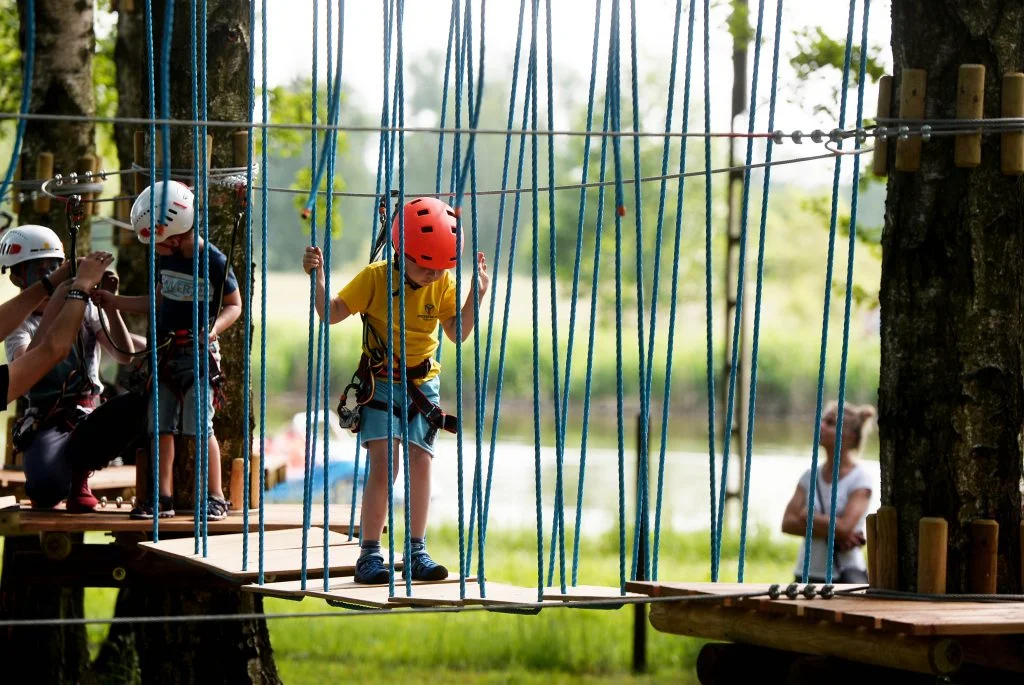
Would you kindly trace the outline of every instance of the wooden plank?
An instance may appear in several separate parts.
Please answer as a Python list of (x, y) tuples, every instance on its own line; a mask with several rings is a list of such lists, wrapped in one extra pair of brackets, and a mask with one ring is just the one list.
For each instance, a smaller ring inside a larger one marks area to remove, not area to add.
[[(134, 488), (135, 484), (135, 466), (113, 466), (94, 472), (89, 481), (90, 488), (94, 491)], [(0, 487), (8, 487), (25, 484), (25, 474), (23, 470), (11, 469), (0, 469)]]
[(0, 510), (7, 509), (18, 509), (18, 504), (17, 499), (13, 496), (0, 496)]
[[(322, 581), (307, 585), (306, 596), (323, 599), (335, 605), (341, 605), (356, 608), (393, 608), (397, 605), (391, 601), (389, 584), (371, 585), (355, 583), (352, 578), (331, 578), (328, 590), (323, 590)], [(457, 589), (459, 585), (459, 577), (454, 577), (441, 581), (431, 582), (413, 581), (417, 593), (423, 592), (423, 588), (444, 585), (452, 585)], [(395, 578), (395, 594), (404, 593), (404, 581)]]
[(635, 600), (648, 595), (627, 591), (624, 596), (618, 587), (612, 587), (585, 585), (568, 586), (563, 594), (560, 587), (549, 587), (544, 590), (544, 600), (573, 601), (608, 600), (612, 599)]
[[(194, 554), (195, 538), (140, 543), (139, 546), (149, 551), (187, 563), (203, 567), (219, 575), (240, 582), (258, 577), (261, 559), (265, 578), (272, 580), (283, 577), (296, 577), (302, 574), (302, 530), (294, 529), (265, 532), (262, 558), (259, 549), (258, 539), (250, 535), (247, 563), (243, 565), (243, 534), (208, 537), (208, 555)], [(358, 542), (344, 542), (345, 536), (336, 533), (338, 541), (328, 547), (330, 573), (340, 575), (353, 573), (360, 551)], [(324, 571), (324, 552), (321, 529), (311, 529), (307, 551), (307, 573), (322, 575)]]
[[(301, 599), (307, 596), (312, 596), (325, 599), (337, 599), (347, 590), (371, 587), (373, 588), (382, 587), (387, 590), (388, 584), (374, 585), (368, 585), (355, 582), (353, 576), (328, 577), (328, 589), (324, 591), (323, 578), (308, 578), (304, 589), (301, 579), (265, 583), (261, 585), (256, 583), (246, 585), (241, 588), (243, 591), (286, 599)], [(458, 577), (434, 582), (445, 583), (458, 583)], [(412, 581), (415, 586), (432, 584), (426, 581)], [(396, 579), (396, 591), (404, 584), (402, 580)], [(470, 578), (466, 580), (475, 580), (475, 578)], [(385, 605), (387, 592), (385, 595)]]
[(545, 605), (553, 605), (561, 603), (553, 601), (538, 602), (537, 588), (531, 588), (515, 586), (493, 582), (486, 582), (485, 596), (481, 596), (479, 584), (475, 582), (467, 582), (465, 598), (461, 597), (461, 589), (459, 584), (438, 584), (417, 588), (411, 597), (405, 596), (404, 589), (400, 590), (396, 587), (396, 596), (388, 600), (395, 606), (457, 606), (476, 605), (493, 606), (526, 605), (533, 608), (539, 608)]
[(948, 606), (946, 610), (906, 611), (896, 617), (881, 619), (881, 630), (893, 632), (902, 632), (915, 635), (954, 636), (959, 635), (999, 635), (1024, 633), (1024, 605), (1012, 605), (1005, 607), (998, 605), (986, 605), (994, 608), (975, 608), (969, 611), (960, 611)]
[[(147, 533), (152, 530), (152, 520), (134, 520), (129, 518), (127, 507), (120, 510), (109, 507), (87, 514), (68, 514), (62, 505), (47, 511), (35, 511), (24, 505), (18, 514), (17, 532), (21, 534), (44, 532), (86, 532), (90, 531)], [(267, 531), (302, 527), (302, 504), (292, 504), (266, 504), (264, 514), (264, 526)], [(168, 533), (191, 533), (195, 530), (191, 511), (180, 511), (176, 517), (160, 520), (159, 530)], [(243, 529), (243, 516), (240, 512), (229, 512), (228, 517), (221, 521), (210, 521), (207, 528), (210, 534), (240, 533)], [(330, 530), (347, 534), (351, 508), (346, 505), (330, 505)], [(323, 519), (323, 507), (313, 507), (310, 525), (321, 526)], [(258, 511), (250, 511), (248, 525), (249, 532), (257, 531), (259, 527)]]

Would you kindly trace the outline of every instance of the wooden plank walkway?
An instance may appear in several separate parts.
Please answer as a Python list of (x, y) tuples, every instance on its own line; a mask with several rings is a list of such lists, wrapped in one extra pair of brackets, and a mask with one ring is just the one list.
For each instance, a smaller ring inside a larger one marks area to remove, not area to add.
[[(134, 488), (136, 481), (136, 469), (134, 465), (108, 467), (93, 473), (89, 480), (90, 488), (95, 492), (101, 493), (107, 491)], [(25, 472), (17, 469), (0, 469), (0, 492), (25, 486)]]
[[(69, 514), (62, 505), (52, 510), (34, 510), (24, 501), (19, 509), (0, 511), (0, 536), (52, 532), (87, 532), (91, 531), (148, 534), (152, 529), (152, 520), (132, 520), (128, 515), (130, 507), (125, 505), (119, 510), (113, 505), (85, 514)], [(303, 525), (302, 504), (266, 504), (264, 511), (264, 526), (267, 531), (299, 528)], [(194, 530), (192, 511), (179, 511), (177, 516), (159, 521), (159, 531), (174, 534), (185, 533), (192, 534)], [(243, 532), (243, 517), (241, 511), (231, 511), (225, 520), (208, 522), (208, 532), (212, 535)], [(346, 505), (331, 505), (329, 513), (330, 530), (348, 534), (351, 508)], [(323, 507), (312, 507), (311, 526), (323, 526)], [(251, 533), (259, 530), (258, 510), (250, 510), (247, 530)], [(253, 536), (252, 545), (257, 542)]]
[[(768, 614), (793, 616), (811, 621), (825, 621), (854, 628), (867, 628), (888, 633), (923, 636), (1009, 635), (1024, 634), (1024, 603), (994, 602), (928, 602), (871, 597), (866, 595), (839, 596), (829, 600), (820, 598), (791, 600), (784, 596), (777, 600), (761, 597), (746, 599), (725, 598), (720, 602), (692, 603), (693, 606), (728, 607)], [(627, 589), (657, 597), (704, 595), (728, 595), (742, 593), (767, 593), (768, 584), (627, 582)], [(836, 585), (837, 590), (859, 587)]]

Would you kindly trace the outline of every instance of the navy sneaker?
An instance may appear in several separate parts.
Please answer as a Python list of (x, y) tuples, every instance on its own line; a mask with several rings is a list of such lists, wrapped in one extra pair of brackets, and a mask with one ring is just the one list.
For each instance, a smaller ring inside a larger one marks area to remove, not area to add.
[[(129, 518), (145, 520), (153, 518), (153, 508), (149, 502), (143, 503), (139, 501), (129, 514)], [(170, 518), (175, 516), (173, 500), (170, 496), (160, 495), (159, 502), (159, 518)]]
[(360, 557), (357, 561), (354, 577), (354, 582), (362, 584), (386, 584), (390, 582), (391, 578), (391, 571), (385, 563), (382, 555), (378, 553), (371, 553)]
[(412, 554), (411, 563), (406, 564), (403, 570), (403, 578), (405, 578), (407, 573), (411, 573), (413, 580), (422, 581), (438, 581), (446, 579), (449, 574), (448, 569), (444, 566), (434, 561), (426, 551), (420, 551)]
[(207, 521), (219, 521), (227, 518), (230, 503), (223, 498), (214, 496), (209, 496), (207, 504)]

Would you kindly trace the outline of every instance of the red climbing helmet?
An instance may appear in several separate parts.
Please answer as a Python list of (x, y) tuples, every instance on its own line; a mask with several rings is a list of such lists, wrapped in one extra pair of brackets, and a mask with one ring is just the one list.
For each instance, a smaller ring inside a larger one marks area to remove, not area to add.
[[(457, 219), (454, 210), (444, 202), (434, 197), (420, 197), (406, 203), (403, 209), (404, 214), (405, 242), (404, 247), (405, 255), (420, 267), (439, 270), (453, 268), (462, 249), (462, 236), (457, 234)], [(396, 253), (399, 248), (399, 239), (400, 217), (396, 214), (392, 227), (392, 243)]]

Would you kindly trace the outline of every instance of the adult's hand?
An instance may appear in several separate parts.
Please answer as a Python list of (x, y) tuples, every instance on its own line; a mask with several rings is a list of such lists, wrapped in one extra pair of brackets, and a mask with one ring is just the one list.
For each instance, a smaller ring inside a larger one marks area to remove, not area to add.
[(94, 252), (82, 260), (79, 265), (75, 285), (87, 291), (93, 290), (103, 278), (105, 270), (113, 261), (113, 255), (107, 252)]

